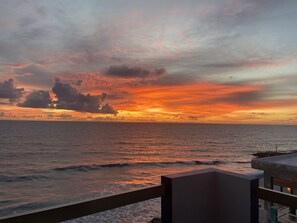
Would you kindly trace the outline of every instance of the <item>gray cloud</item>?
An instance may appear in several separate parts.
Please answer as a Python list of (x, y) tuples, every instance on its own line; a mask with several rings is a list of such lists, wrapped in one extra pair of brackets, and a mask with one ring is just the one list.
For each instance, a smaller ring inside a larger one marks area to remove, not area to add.
[[(13, 68), (16, 80), (20, 83), (27, 85), (33, 86), (46, 88), (48, 91), (51, 87), (53, 82), (53, 76), (56, 75), (51, 72), (45, 66), (35, 65), (37, 64), (33, 64), (26, 66), (18, 68), (19, 67)], [(38, 63), (42, 65), (42, 62)]]
[(108, 104), (104, 104), (106, 105), (101, 106), (100, 111), (100, 113), (111, 114), (117, 114), (118, 112)]
[(11, 103), (17, 100), (22, 96), (24, 92), (24, 88), (17, 88), (15, 83), (13, 79), (8, 79), (10, 80), (5, 80), (4, 82), (0, 82), (0, 98), (9, 99)]
[(16, 68), (14, 73), (18, 75), (29, 75), (27, 74), (32, 75), (48, 75), (51, 73), (47, 71), (38, 66), (34, 65), (30, 65), (25, 67), (20, 68)]
[(70, 85), (71, 84), (61, 82), (59, 79), (56, 79), (55, 85), (52, 89), (53, 93), (55, 93), (58, 101), (54, 101), (55, 104), (57, 109), (62, 109), (73, 110), (81, 112), (99, 113), (112, 114), (117, 114), (117, 111), (107, 104), (103, 105), (102, 104), (106, 98), (108, 96), (104, 93), (100, 95), (98, 95), (94, 96), (89, 94), (84, 94), (77, 92), (79, 91)]
[(40, 75), (25, 75), (23, 76), (18, 76), (14, 78), (19, 82), (17, 83), (19, 83), (33, 87), (36, 89), (40, 89), (41, 88), (45, 90), (50, 90), (52, 86), (53, 82), (53, 78), (52, 76)]
[(140, 83), (143, 84), (149, 84), (161, 86), (170, 86), (174, 85), (174, 86), (187, 84), (192, 83), (196, 81), (196, 77), (192, 75), (182, 74), (173, 74), (171, 75), (165, 75), (160, 77), (156, 79), (150, 80), (141, 80)]
[(139, 67), (130, 67), (126, 65), (122, 65), (118, 66), (111, 66), (107, 69), (106, 74), (107, 76), (123, 78), (145, 78), (151, 76), (158, 76), (162, 75), (166, 73), (166, 70), (163, 68), (155, 68), (151, 70)]
[(245, 105), (249, 105), (262, 99), (263, 97), (262, 92), (258, 91), (249, 91), (247, 92), (237, 92), (229, 95), (222, 98), (218, 98), (213, 101), (218, 102), (223, 102), (235, 104)]
[(220, 68), (218, 69), (225, 68), (238, 68), (248, 66), (253, 64), (251, 63), (249, 63), (245, 61), (242, 61), (238, 62), (227, 62), (215, 63), (211, 63), (199, 65), (202, 67), (213, 68)]
[(22, 107), (39, 108), (47, 108), (52, 107), (52, 99), (48, 91), (38, 90), (40, 91), (34, 91), (27, 96), (25, 101), (22, 103), (18, 104), (18, 106)]
[(256, 59), (258, 60), (252, 59), (254, 60), (249, 59), (245, 60), (227, 61), (222, 62), (208, 63), (203, 64), (199, 65), (202, 67), (211, 68), (216, 68), (220, 69), (225, 68), (239, 68), (254, 67), (258, 67), (275, 66), (279, 63), (283, 61), (275, 59), (274, 60), (262, 58), (263, 59)]

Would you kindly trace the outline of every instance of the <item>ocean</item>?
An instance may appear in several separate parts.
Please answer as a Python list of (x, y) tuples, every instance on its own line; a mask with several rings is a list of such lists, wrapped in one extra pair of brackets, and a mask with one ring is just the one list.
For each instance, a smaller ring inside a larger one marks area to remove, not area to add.
[[(250, 168), (250, 163), (253, 153), (261, 151), (274, 150), (277, 144), (279, 151), (297, 150), (297, 126), (249, 125), (199, 124), (151, 123), (56, 122), (22, 121), (0, 121), (0, 216), (26, 212), (90, 198), (99, 197), (159, 184), (161, 175), (197, 169), (213, 167), (244, 173), (251, 173), (255, 171)], [(160, 216), (160, 199), (155, 199), (70, 221), (68, 222), (147, 222), (154, 217)]]

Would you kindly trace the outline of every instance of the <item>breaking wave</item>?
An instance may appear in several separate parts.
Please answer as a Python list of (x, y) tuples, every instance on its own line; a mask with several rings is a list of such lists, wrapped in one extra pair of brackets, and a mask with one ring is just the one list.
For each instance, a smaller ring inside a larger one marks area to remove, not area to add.
[(29, 181), (38, 180), (42, 180), (49, 179), (45, 176), (41, 175), (25, 175), (21, 176), (0, 176), (0, 182), (18, 182)]
[(216, 165), (224, 163), (224, 161), (214, 160), (216, 161), (175, 161), (169, 162), (171, 161), (165, 162), (146, 162), (126, 163), (119, 163), (101, 164), (81, 165), (75, 165), (62, 167), (58, 167), (53, 169), (55, 171), (75, 171), (84, 172), (88, 171), (97, 170), (105, 168), (117, 168), (128, 167), (139, 166), (148, 167), (172, 165)]

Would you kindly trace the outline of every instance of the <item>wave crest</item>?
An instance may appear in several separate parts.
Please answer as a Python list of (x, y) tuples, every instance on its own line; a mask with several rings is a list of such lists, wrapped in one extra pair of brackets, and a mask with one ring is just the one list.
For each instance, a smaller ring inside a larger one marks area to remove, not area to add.
[(126, 163), (120, 163), (100, 164), (80, 165), (75, 165), (62, 167), (58, 167), (53, 169), (55, 171), (74, 171), (83, 172), (108, 168), (119, 168), (137, 166), (152, 167), (156, 166), (177, 165), (217, 165), (225, 162), (219, 160), (215, 160), (213, 161), (178, 161), (158, 162), (146, 162)]
[(41, 175), (25, 175), (23, 176), (0, 176), (0, 182), (8, 182), (6, 183), (13, 182), (18, 182), (27, 181), (38, 180), (42, 180), (49, 179), (45, 176)]

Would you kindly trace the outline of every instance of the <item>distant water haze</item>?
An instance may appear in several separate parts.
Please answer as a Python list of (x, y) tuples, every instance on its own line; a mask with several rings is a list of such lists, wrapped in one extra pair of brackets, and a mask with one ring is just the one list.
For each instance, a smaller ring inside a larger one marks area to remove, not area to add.
[[(0, 216), (30, 211), (59, 204), (66, 204), (71, 201), (77, 201), (88, 198), (92, 198), (153, 185), (160, 183), (160, 175), (202, 168), (215, 167), (243, 173), (249, 173), (254, 171), (250, 168), (250, 161), (253, 157), (251, 154), (259, 151), (274, 150), (277, 144), (279, 151), (297, 150), (297, 126), (247, 125), (184, 124), (146, 123), (52, 122), (8, 121), (0, 121)], [(150, 201), (91, 216), (73, 222), (90, 222), (94, 221), (107, 222), (147, 222), (150, 218), (160, 215), (159, 199)]]

